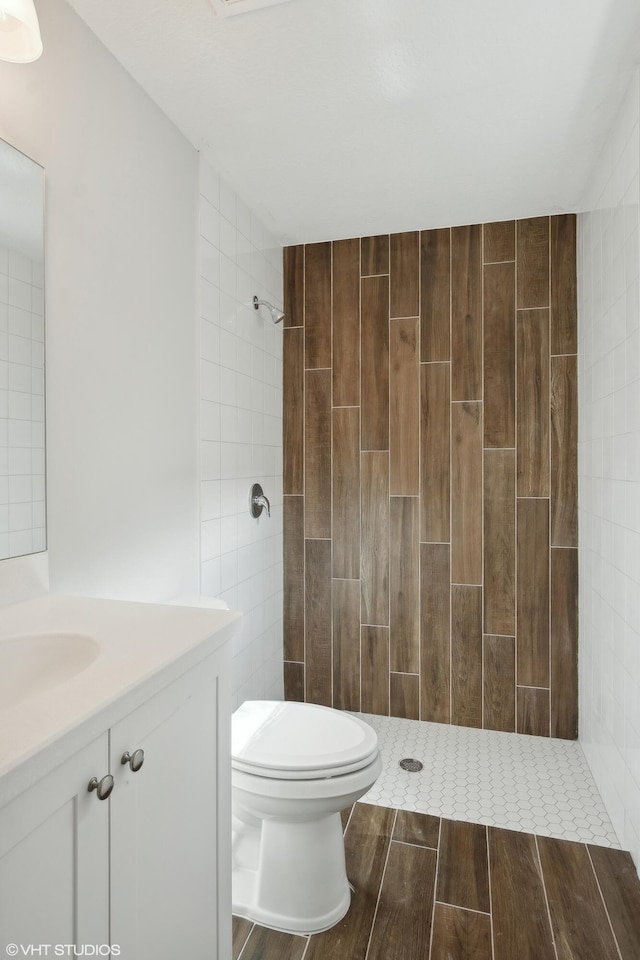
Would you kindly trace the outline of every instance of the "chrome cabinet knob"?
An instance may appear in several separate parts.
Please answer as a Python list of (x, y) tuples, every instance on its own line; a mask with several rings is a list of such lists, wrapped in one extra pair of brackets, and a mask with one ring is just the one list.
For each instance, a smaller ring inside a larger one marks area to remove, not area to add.
[(112, 793), (114, 786), (114, 777), (108, 773), (99, 780), (95, 777), (92, 777), (88, 784), (88, 791), (91, 792), (95, 790), (99, 800), (106, 800)]
[(132, 772), (137, 772), (142, 766), (144, 762), (144, 749), (138, 748), (131, 754), (127, 751), (124, 752), (121, 758), (121, 764), (125, 765), (129, 763)]

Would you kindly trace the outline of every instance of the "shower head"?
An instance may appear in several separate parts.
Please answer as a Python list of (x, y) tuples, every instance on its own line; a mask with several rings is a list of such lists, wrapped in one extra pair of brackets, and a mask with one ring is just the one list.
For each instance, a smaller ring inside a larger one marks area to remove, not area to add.
[(261, 305), (266, 307), (270, 314), (272, 322), (276, 324), (282, 321), (285, 315), (283, 311), (280, 310), (265, 300), (260, 300), (255, 294), (253, 298), (254, 309), (257, 311)]

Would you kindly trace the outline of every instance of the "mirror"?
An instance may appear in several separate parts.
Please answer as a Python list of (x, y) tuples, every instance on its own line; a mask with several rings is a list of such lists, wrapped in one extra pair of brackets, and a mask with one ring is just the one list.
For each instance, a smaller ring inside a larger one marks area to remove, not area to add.
[(7, 143), (0, 140), (0, 560), (46, 550), (44, 341), (44, 169)]

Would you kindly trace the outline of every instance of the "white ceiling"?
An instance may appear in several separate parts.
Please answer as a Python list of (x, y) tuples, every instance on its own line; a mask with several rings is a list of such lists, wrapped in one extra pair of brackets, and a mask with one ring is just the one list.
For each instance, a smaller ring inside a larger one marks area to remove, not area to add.
[(296, 0), (227, 18), (215, 14), (210, 0), (69, 0), (72, 6), (140, 84), (285, 244), (576, 210), (634, 64), (640, 59), (640, 3), (636, 0)]

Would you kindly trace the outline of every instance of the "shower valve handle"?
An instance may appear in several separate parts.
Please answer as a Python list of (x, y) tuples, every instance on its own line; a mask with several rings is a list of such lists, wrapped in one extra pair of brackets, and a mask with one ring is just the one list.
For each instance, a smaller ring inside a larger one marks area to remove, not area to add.
[(250, 491), (249, 504), (250, 514), (253, 518), (257, 518), (261, 515), (263, 510), (266, 510), (268, 518), (270, 515), (270, 503), (267, 497), (265, 496), (260, 483), (254, 483)]

